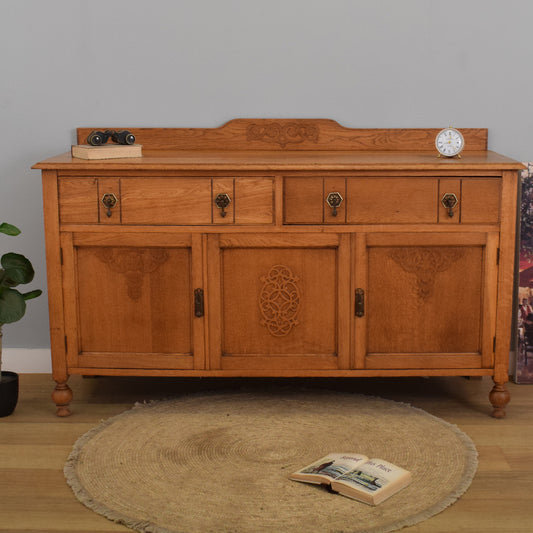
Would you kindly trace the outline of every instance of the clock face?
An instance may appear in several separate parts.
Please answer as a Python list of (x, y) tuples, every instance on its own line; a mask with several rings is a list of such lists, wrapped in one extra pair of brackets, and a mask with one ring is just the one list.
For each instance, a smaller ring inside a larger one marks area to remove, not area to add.
[(453, 128), (446, 128), (439, 132), (435, 140), (436, 147), (440, 154), (447, 157), (452, 157), (458, 155), (464, 147), (464, 139), (461, 133), (457, 130)]

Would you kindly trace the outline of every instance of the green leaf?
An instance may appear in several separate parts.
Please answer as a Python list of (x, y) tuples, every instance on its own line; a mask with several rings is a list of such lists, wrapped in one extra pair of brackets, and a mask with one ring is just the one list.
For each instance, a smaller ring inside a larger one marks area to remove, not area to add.
[(23, 297), (25, 301), (36, 298), (42, 294), (42, 290), (38, 289), (37, 290), (33, 290), (29, 292), (25, 293), (22, 294)]
[(22, 232), (18, 228), (10, 224), (4, 222), (4, 223), (0, 224), (0, 233), (3, 233), (7, 235), (14, 236), (18, 235)]
[(26, 308), (26, 304), (22, 295), (16, 290), (8, 288), (2, 288), (0, 291), (0, 324), (5, 324), (15, 322), (19, 320), (24, 316)]
[(30, 261), (24, 255), (13, 253), (7, 253), (2, 256), (0, 261), (5, 273), (3, 285), (12, 287), (21, 284), (26, 284), (32, 281), (34, 277), (34, 270)]

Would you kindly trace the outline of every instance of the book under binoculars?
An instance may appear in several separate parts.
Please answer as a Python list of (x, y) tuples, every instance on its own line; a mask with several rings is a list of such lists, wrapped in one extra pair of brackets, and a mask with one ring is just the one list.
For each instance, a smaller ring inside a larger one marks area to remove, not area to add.
[(71, 153), (73, 157), (89, 160), (127, 158), (142, 157), (142, 145), (138, 144), (129, 145), (113, 144), (106, 144), (97, 146), (87, 145), (73, 145), (71, 148)]
[(412, 474), (408, 471), (387, 461), (375, 458), (371, 459), (362, 454), (342, 453), (335, 453), (328, 455), (290, 475), (289, 478), (296, 481), (324, 485), (334, 492), (371, 505), (377, 505), (410, 484), (412, 480)]

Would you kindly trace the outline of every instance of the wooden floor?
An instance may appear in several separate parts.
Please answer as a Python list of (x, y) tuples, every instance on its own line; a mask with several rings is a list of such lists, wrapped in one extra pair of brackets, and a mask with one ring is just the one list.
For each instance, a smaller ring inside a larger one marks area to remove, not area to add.
[(461, 378), (317, 379), (296, 380), (129, 378), (82, 378), (74, 375), (69, 382), (74, 392), (73, 415), (65, 419), (58, 419), (49, 397), (54, 384), (47, 374), (22, 374), (19, 404), (14, 414), (0, 420), (0, 532), (36, 533), (79, 532), (103, 533), (132, 530), (113, 523), (89, 510), (79, 503), (64, 480), (61, 469), (76, 439), (104, 419), (128, 409), (136, 401), (173, 397), (193, 391), (246, 387), (250, 389), (257, 387), (295, 385), (320, 388), (342, 388), (410, 403), (457, 425), (473, 439), (479, 452), (479, 469), (469, 490), (458, 502), (440, 514), (411, 528), (402, 529), (403, 533), (491, 533), (533, 533), (533, 386), (509, 384), (511, 399), (505, 420), (497, 420), (488, 416), (491, 410), (487, 398), (493, 382), (489, 379), (469, 380)]

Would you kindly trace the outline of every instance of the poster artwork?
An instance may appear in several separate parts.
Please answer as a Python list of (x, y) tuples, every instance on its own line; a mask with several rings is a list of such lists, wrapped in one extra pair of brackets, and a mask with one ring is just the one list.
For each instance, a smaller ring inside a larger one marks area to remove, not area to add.
[(524, 163), (528, 168), (521, 171), (522, 192), (521, 201), (519, 266), (518, 311), (517, 319), (518, 329), (518, 336), (515, 379), (516, 383), (533, 383), (533, 162)]

